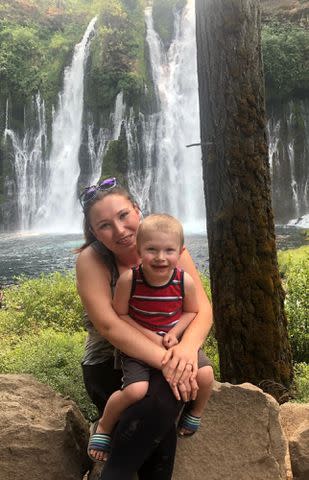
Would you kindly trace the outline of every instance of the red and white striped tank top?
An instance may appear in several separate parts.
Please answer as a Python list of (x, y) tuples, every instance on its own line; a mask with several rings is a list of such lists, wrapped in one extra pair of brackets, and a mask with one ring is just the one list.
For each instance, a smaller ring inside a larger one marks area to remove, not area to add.
[(176, 325), (183, 310), (184, 288), (184, 273), (182, 269), (175, 268), (171, 277), (167, 284), (160, 286), (153, 286), (148, 283), (144, 277), (141, 264), (140, 266), (132, 269), (133, 273), (131, 293), (129, 303), (129, 315), (142, 326), (151, 330), (159, 332), (167, 332)]

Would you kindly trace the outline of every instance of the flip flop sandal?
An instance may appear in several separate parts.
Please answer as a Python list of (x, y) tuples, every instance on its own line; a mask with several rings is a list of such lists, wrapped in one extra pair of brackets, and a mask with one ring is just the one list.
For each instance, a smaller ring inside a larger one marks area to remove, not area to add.
[[(177, 432), (179, 437), (183, 438), (186, 437), (190, 437), (195, 434), (199, 427), (201, 423), (201, 417), (199, 417), (192, 415), (188, 413), (184, 413), (181, 417), (178, 426)], [(188, 433), (183, 433), (179, 430), (184, 429), (191, 431)]]
[(110, 452), (111, 442), (111, 435), (102, 433), (96, 433), (98, 422), (96, 422), (93, 427), (93, 432), (90, 436), (87, 449), (87, 453), (90, 459), (94, 462), (101, 463), (105, 463), (105, 460), (99, 460), (94, 457), (90, 454), (90, 450), (95, 450), (99, 452), (103, 452), (108, 453)]

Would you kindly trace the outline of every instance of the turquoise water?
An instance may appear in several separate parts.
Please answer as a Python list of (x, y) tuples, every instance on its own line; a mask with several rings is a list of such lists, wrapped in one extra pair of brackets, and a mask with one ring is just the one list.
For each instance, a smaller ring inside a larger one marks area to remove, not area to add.
[[(73, 250), (82, 244), (83, 239), (81, 234), (53, 235), (28, 233), (20, 234), (10, 234), (0, 234), (0, 286), (11, 284), (16, 282), (16, 276), (25, 275), (31, 277), (35, 277), (42, 273), (49, 273), (55, 271), (63, 271), (74, 267), (76, 256)], [(208, 264), (208, 248), (206, 235), (186, 235), (186, 245), (190, 252), (199, 270), (206, 271)], [(277, 228), (277, 246), (281, 249), (296, 247), (305, 243), (305, 239), (304, 230), (288, 227)]]

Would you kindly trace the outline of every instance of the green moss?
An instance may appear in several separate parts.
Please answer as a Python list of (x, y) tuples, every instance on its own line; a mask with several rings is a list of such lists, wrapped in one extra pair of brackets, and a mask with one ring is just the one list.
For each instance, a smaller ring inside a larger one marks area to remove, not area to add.
[(93, 111), (111, 111), (117, 94), (122, 91), (127, 102), (132, 105), (138, 101), (143, 93), (144, 86), (148, 81), (145, 64), (144, 40), (145, 32), (143, 6), (141, 2), (130, 3), (118, 1), (113, 7), (107, 6), (101, 9), (101, 13), (98, 20), (98, 25), (95, 37), (92, 42), (85, 89), (86, 93), (85, 104)]
[(122, 185), (126, 186), (127, 181), (126, 179), (128, 156), (128, 150), (125, 131), (122, 127), (120, 135), (118, 140), (110, 141), (108, 149), (104, 157), (102, 168), (102, 177), (111, 177), (116, 176), (119, 180)]

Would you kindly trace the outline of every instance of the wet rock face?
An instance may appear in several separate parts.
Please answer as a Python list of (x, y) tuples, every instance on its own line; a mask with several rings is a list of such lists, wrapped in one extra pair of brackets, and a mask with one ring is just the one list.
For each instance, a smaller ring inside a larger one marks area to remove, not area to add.
[(38, 382), (31, 375), (0, 375), (0, 478), (19, 480), (25, 479), (38, 480), (80, 480), (88, 467), (87, 447), (88, 435), (88, 427), (87, 423), (74, 402), (65, 399), (50, 388)]
[(305, 26), (309, 24), (309, 1), (297, 0), (261, 0), (262, 9), (262, 13), (264, 20), (266, 20), (272, 17), (285, 18), (285, 19), (299, 24)]

